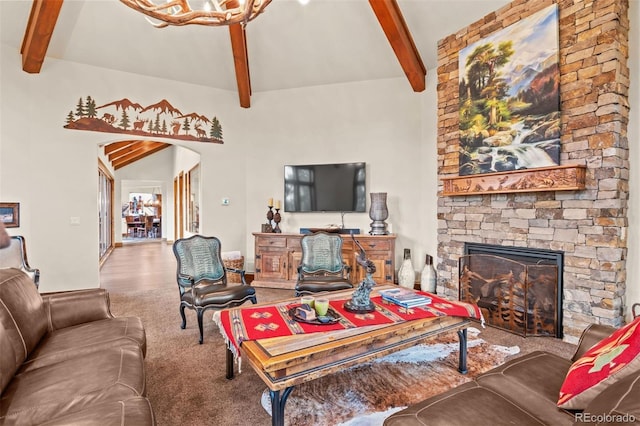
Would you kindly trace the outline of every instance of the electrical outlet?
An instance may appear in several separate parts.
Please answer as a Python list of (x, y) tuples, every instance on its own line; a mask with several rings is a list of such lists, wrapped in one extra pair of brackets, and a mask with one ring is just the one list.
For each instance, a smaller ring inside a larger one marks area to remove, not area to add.
[(80, 225), (80, 217), (70, 217), (70, 225), (76, 225), (74, 226)]
[(226, 198), (222, 198), (221, 203), (224, 206), (229, 206), (230, 204), (230, 199), (225, 197)]

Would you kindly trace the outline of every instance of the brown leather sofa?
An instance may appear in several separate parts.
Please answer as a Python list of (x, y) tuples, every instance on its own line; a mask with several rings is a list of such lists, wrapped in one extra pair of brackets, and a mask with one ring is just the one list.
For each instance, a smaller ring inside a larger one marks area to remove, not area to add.
[(14, 268), (0, 269), (0, 425), (67, 425), (94, 424), (103, 426), (118, 425), (155, 425), (152, 409), (146, 395), (144, 358), (146, 350), (146, 336), (141, 320), (134, 317), (115, 318), (110, 312), (108, 293), (100, 289), (83, 290), (40, 295), (31, 279), (23, 272)]
[(511, 360), (502, 365), (479, 376), (474, 380), (413, 405), (390, 416), (384, 422), (385, 426), (404, 426), (433, 425), (437, 426), (500, 425), (568, 425), (601, 424), (640, 424), (640, 371), (609, 386), (592, 401), (583, 411), (577, 412), (563, 410), (557, 407), (560, 388), (571, 365), (592, 346), (613, 332), (615, 328), (599, 325), (592, 325), (584, 331), (573, 359), (565, 359), (554, 354), (542, 351), (533, 352)]

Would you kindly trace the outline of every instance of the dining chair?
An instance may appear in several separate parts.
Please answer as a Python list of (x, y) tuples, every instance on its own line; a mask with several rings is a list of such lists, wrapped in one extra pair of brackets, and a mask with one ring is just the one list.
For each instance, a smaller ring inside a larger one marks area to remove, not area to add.
[(350, 281), (350, 275), (351, 267), (343, 261), (342, 252), (343, 241), (341, 235), (323, 232), (317, 232), (303, 236), (301, 240), (302, 254), (301, 262), (297, 269), (298, 276), (295, 288), (295, 295), (298, 296), (311, 294), (324, 291), (333, 291), (354, 288)]
[(144, 233), (147, 238), (155, 238), (155, 231), (154, 222), (155, 216), (149, 215), (151, 216), (145, 216), (145, 220)]
[(142, 216), (135, 216), (134, 219), (134, 237), (138, 238), (142, 238), (145, 234), (145, 226), (144, 217)]
[[(177, 282), (180, 294), (180, 312), (182, 319), (181, 329), (185, 329), (186, 325), (185, 307), (196, 311), (200, 336), (199, 344), (203, 343), (203, 313), (210, 309), (222, 309), (240, 305), (247, 301), (257, 303), (255, 289), (246, 283), (245, 276), (245, 271), (232, 268), (225, 268), (221, 256), (221, 243), (218, 238), (198, 235), (194, 235), (188, 238), (176, 240), (173, 245), (173, 251), (177, 261)], [(240, 273), (241, 279), (240, 284), (230, 284), (227, 279), (227, 271)]]
[(132, 238), (135, 237), (135, 230), (136, 224), (133, 215), (126, 215), (125, 218), (126, 219), (127, 235), (128, 238)]

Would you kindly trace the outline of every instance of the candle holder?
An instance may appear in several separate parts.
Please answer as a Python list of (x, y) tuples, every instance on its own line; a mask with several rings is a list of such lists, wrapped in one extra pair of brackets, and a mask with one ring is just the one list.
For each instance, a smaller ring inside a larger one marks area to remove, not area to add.
[(262, 227), (261, 231), (264, 233), (269, 233), (273, 232), (272, 221), (274, 217), (274, 214), (272, 210), (273, 206), (269, 206), (268, 205), (269, 209), (266, 215), (267, 219), (267, 223), (262, 225)]
[(281, 221), (281, 216), (279, 212), (280, 209), (279, 208), (275, 208), (276, 212), (274, 216), (273, 215), (273, 220), (275, 223), (276, 224), (273, 230), (273, 233), (280, 233), (282, 232), (279, 226), (279, 224)]

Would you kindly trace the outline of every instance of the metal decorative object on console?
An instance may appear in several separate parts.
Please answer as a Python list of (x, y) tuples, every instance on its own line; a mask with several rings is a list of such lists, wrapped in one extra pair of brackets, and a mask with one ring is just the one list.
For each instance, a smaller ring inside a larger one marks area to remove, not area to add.
[(275, 223), (276, 224), (274, 228), (273, 229), (273, 233), (280, 233), (282, 232), (279, 226), (279, 224), (281, 221), (281, 216), (279, 212), (280, 209), (279, 208), (275, 208), (276, 212), (274, 215), (273, 220)]
[(387, 199), (387, 193), (382, 192), (380, 193), (370, 193), (371, 203), (370, 205), (369, 216), (374, 221), (370, 223), (371, 228), (369, 232), (370, 235), (388, 235), (387, 225), (384, 221), (388, 218)]
[(266, 215), (267, 219), (267, 223), (262, 225), (261, 231), (264, 233), (272, 233), (273, 231), (272, 221), (274, 217), (274, 214), (272, 210), (273, 206), (272, 205), (268, 205), (269, 209)]
[(360, 252), (356, 260), (359, 265), (365, 269), (366, 273), (364, 280), (359, 285), (352, 295), (352, 299), (344, 303), (343, 308), (349, 312), (356, 313), (366, 313), (375, 311), (375, 306), (370, 299), (370, 293), (375, 284), (372, 277), (376, 270), (375, 264), (370, 260), (366, 259), (366, 254), (363, 248), (351, 233), (351, 235), (353, 240), (360, 250)]

